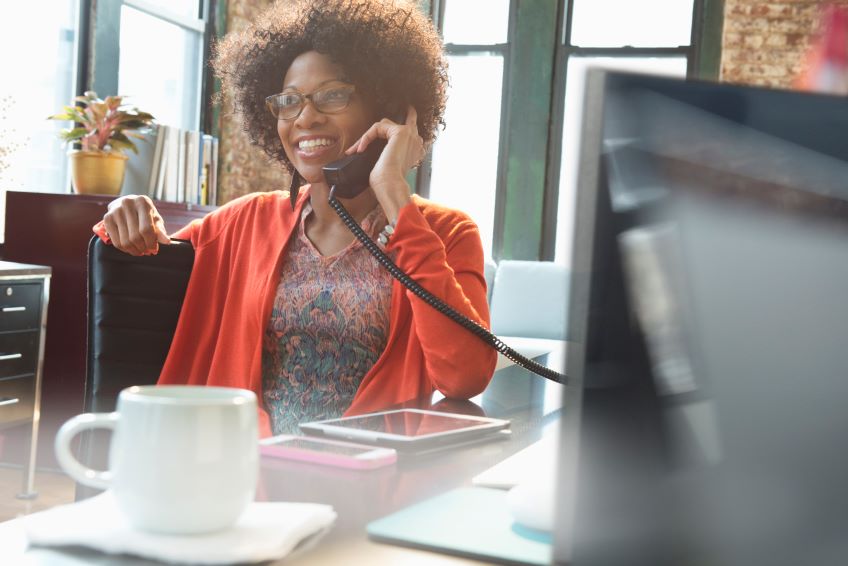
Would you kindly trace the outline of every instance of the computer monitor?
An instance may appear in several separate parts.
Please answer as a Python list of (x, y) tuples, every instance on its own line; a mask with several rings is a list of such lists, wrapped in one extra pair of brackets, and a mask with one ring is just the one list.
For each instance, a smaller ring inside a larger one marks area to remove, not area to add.
[(576, 451), (561, 450), (555, 561), (577, 564), (833, 564), (848, 557), (848, 452), (845, 447), (848, 424), (848, 244), (848, 98), (594, 70), (587, 78), (574, 235), (567, 372), (575, 385), (567, 390), (562, 437), (573, 440)]

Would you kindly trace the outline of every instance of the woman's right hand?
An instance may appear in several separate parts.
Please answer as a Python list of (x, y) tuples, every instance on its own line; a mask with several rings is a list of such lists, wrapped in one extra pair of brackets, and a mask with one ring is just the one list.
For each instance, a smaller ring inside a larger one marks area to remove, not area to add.
[(157, 252), (159, 244), (169, 244), (170, 240), (165, 229), (164, 222), (150, 198), (143, 195), (129, 195), (117, 199), (109, 203), (107, 212), (104, 217), (104, 224), (112, 244), (118, 249), (131, 255), (149, 255)]

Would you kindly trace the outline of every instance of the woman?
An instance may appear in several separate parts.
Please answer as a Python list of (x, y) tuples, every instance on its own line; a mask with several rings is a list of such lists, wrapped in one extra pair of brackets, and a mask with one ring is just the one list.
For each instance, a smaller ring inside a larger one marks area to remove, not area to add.
[[(439, 391), (449, 398), (468, 398), (482, 392), (493, 374), (497, 355), (487, 345), (408, 292), (377, 263), (327, 204), (329, 192), (321, 167), (383, 139), (387, 144), (369, 177), (369, 188), (353, 198), (339, 200), (372, 238), (382, 235), (386, 250), (402, 270), (465, 315), (488, 327), (489, 318), (483, 269), (483, 251), (477, 227), (466, 215), (412, 196), (405, 178), (434, 138), (444, 110), (447, 75), (440, 39), (428, 19), (410, 3), (386, 0), (289, 0), (270, 7), (250, 28), (228, 35), (217, 47), (214, 66), (225, 87), (233, 93), (251, 140), (292, 172), (292, 190), (247, 194), (176, 232), (172, 237), (191, 240), (196, 250), (195, 265), (172, 346), (158, 382), (236, 386), (255, 390), (263, 408), (259, 415), (264, 434), (294, 431), (298, 422), (378, 410)], [(95, 231), (131, 255), (153, 253), (168, 240), (161, 218), (147, 196), (115, 200)]]

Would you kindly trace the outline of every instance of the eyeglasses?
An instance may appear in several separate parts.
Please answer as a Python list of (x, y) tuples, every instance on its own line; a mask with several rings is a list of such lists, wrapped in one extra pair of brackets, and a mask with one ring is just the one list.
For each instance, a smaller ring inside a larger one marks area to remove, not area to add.
[(316, 110), (325, 114), (334, 114), (342, 111), (348, 107), (355, 89), (354, 85), (342, 85), (323, 88), (306, 95), (296, 92), (288, 92), (272, 95), (266, 98), (266, 104), (272, 115), (279, 120), (295, 120), (302, 112), (308, 99), (312, 102)]

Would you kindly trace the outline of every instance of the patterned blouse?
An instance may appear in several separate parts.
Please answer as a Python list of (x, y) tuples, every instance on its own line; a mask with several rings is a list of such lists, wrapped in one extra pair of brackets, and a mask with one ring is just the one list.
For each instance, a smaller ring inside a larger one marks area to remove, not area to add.
[[(357, 240), (333, 256), (322, 256), (304, 233), (305, 220), (312, 211), (311, 203), (305, 204), (298, 227), (281, 263), (281, 276), (268, 325), (264, 334), (262, 364), (263, 402), (270, 417), (274, 434), (296, 433), (300, 422), (340, 416), (350, 404), (362, 379), (385, 349), (389, 328), (392, 277)], [(366, 217), (360, 225), (374, 239), (387, 220), (379, 204)]]

